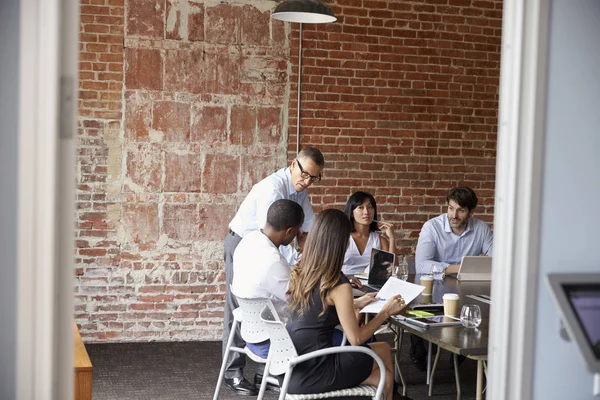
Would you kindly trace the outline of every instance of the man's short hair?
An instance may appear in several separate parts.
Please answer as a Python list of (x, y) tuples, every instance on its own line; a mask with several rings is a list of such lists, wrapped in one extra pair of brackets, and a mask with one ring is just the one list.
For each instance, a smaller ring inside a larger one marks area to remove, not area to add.
[(298, 158), (307, 158), (314, 162), (318, 166), (322, 168), (324, 167), (325, 162), (323, 154), (315, 147), (309, 146), (302, 149), (298, 155)]
[(297, 203), (293, 201), (285, 199), (279, 199), (272, 203), (267, 212), (267, 223), (277, 231), (282, 231), (287, 229), (301, 226), (304, 221), (304, 212), (301, 206)]
[(449, 203), (451, 199), (461, 207), (467, 208), (470, 212), (477, 207), (478, 199), (475, 193), (471, 188), (467, 187), (457, 187), (450, 189), (446, 197), (447, 203)]

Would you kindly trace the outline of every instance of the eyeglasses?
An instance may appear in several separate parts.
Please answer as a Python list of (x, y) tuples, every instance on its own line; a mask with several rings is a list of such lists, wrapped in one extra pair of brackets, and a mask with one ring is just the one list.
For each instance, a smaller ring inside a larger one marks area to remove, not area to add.
[(296, 160), (297, 164), (301, 172), (301, 178), (304, 179), (310, 179), (311, 182), (318, 182), (321, 180), (321, 176), (315, 176), (311, 175), (307, 172), (305, 172), (301, 164), (297, 158)]

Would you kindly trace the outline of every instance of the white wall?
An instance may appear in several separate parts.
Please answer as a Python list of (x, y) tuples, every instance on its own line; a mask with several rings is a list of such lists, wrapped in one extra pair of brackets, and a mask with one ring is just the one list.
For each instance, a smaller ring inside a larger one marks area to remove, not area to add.
[(539, 282), (535, 345), (533, 399), (598, 399), (592, 395), (593, 378), (574, 342), (566, 342), (559, 337), (559, 315), (545, 280), (546, 274), (554, 272), (600, 272), (600, 232), (598, 228), (600, 224), (600, 0), (552, 0), (551, 4), (547, 104), (541, 217)]
[(0, 72), (0, 141), (0, 329), (0, 387), (0, 399), (10, 400), (15, 398), (16, 377), (15, 373), (16, 355), (16, 239), (15, 233), (17, 224), (17, 150), (18, 80), (19, 2), (15, 0), (1, 0), (0, 5)]

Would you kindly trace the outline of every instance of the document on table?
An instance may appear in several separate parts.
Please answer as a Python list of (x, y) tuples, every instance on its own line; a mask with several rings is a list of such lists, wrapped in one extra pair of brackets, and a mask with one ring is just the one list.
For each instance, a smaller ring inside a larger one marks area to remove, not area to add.
[(409, 303), (414, 299), (425, 289), (425, 287), (404, 281), (394, 277), (390, 277), (383, 286), (376, 296), (380, 298), (380, 300), (372, 303), (363, 308), (360, 312), (363, 313), (376, 313), (380, 312), (383, 306), (387, 301), (387, 300), (395, 295), (400, 294), (407, 305)]

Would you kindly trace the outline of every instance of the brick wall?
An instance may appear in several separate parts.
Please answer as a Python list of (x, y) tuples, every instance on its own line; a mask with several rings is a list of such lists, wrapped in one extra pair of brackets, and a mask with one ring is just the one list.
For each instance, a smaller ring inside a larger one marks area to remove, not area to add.
[[(75, 316), (87, 341), (204, 340), (220, 338), (224, 287), (222, 244), (228, 222), (253, 184), (294, 157), (296, 137), (298, 25), (270, 20), (275, 1), (243, 0), (81, 0), (80, 104), (79, 108), (77, 234)], [(460, 183), (471, 185), (481, 197), (483, 220), (492, 221), (502, 2), (457, 0), (403, 1), (335, 0), (329, 2), (339, 19), (335, 24), (304, 26), (301, 143), (318, 145), (324, 152), (327, 160), (324, 181), (310, 189), (315, 208), (342, 207), (350, 193), (361, 188), (373, 192), (385, 219), (396, 222), (400, 238), (398, 252), (412, 255), (420, 227), (427, 218), (442, 212), (446, 189)]]

